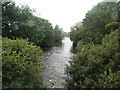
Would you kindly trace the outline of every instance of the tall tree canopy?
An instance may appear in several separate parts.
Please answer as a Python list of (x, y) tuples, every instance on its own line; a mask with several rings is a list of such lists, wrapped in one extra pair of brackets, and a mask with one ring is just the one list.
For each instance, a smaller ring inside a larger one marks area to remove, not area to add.
[[(41, 46), (42, 47), (49, 47), (53, 46), (56, 41), (55, 39), (56, 37), (57, 41), (61, 41), (62, 34), (60, 33), (62, 32), (60, 28), (58, 28), (54, 30), (54, 28), (53, 28), (51, 23), (47, 20), (36, 16), (32, 13), (34, 13), (34, 10), (30, 9), (28, 5), (22, 5), (21, 7), (17, 6), (16, 6), (15, 2), (2, 2), (2, 32), (3, 30), (2, 35), (3, 37), (7, 37), (12, 39), (17, 38), (25, 38), (23, 39), (28, 38), (29, 40), (29, 41), (33, 42), (37, 45)], [(59, 32), (59, 36), (58, 34)]]
[[(118, 17), (117, 19), (118, 15), (118, 9), (117, 5), (118, 7), (117, 3), (113, 2), (106, 3), (102, 2), (98, 4), (91, 10), (87, 12), (89, 13), (86, 14), (86, 16), (81, 23), (78, 23), (74, 25), (71, 29), (72, 30), (71, 33), (71, 38), (73, 41), (75, 46), (76, 46), (78, 41), (81, 40), (85, 43), (92, 42), (95, 44), (100, 44), (102, 39), (105, 36), (103, 35), (109, 34), (112, 30), (113, 29), (108, 29), (105, 27), (113, 28), (111, 27), (118, 28)], [(115, 30), (114, 28), (113, 30)]]

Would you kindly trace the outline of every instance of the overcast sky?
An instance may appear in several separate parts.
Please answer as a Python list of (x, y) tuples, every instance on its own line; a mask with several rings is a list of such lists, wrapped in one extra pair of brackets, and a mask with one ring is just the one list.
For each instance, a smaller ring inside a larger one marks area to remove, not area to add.
[(45, 19), (49, 20), (50, 24), (51, 22), (54, 27), (57, 23), (65, 32), (69, 32), (70, 31), (70, 27), (74, 25), (76, 23), (82, 21), (83, 18), (84, 20), (85, 15), (88, 11), (92, 9), (92, 7), (96, 5), (99, 1), (100, 2), (104, 0), (14, 0), (17, 4), (22, 3), (20, 4), (26, 3), (24, 4), (28, 4), (31, 9), (33, 8), (36, 9), (37, 13), (40, 14), (39, 16)]

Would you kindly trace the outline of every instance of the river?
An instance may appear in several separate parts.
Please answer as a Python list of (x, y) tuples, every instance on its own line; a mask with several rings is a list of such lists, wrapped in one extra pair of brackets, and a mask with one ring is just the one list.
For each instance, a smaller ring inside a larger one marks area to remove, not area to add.
[(60, 45), (55, 46), (49, 50), (44, 52), (42, 55), (42, 75), (44, 83), (48, 88), (64, 88), (65, 86), (65, 80), (67, 76), (65, 74), (65, 69), (66, 65), (70, 64), (67, 62), (70, 61), (73, 55), (74, 54), (70, 52), (72, 45), (72, 44), (71, 40), (67, 37), (66, 37), (62, 40), (62, 44)]

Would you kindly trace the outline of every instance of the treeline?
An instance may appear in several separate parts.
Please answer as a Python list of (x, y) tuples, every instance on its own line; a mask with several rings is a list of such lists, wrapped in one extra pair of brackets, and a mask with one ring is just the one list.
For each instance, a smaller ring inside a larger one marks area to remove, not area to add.
[(61, 42), (61, 41), (63, 37), (62, 32), (62, 30), (57, 24), (54, 29), (52, 25), (48, 20), (36, 16), (34, 15), (35, 11), (32, 9), (30, 9), (28, 5), (17, 6), (15, 3), (16, 2), (8, 2), (2, 1), (2, 38), (3, 36), (2, 43), (2, 69), (3, 73), (2, 74), (2, 84), (3, 88), (42, 88), (44, 87), (43, 82), (41, 76), (41, 71), (40, 73), (41, 67), (40, 69), (41, 63), (41, 58), (40, 56), (42, 52), (42, 49), (40, 48), (46, 48), (51, 47), (57, 42)]
[(26, 39), (27, 37), (30, 42), (34, 42), (37, 45), (43, 47), (49, 47), (53, 46), (55, 42), (58, 42), (62, 40), (62, 30), (57, 24), (54, 29), (52, 25), (48, 20), (35, 16), (34, 13), (35, 11), (29, 8), (29, 6), (25, 5), (24, 5), (20, 7), (16, 6), (17, 5), (13, 2), (3, 2), (2, 5), (2, 35), (3, 37), (7, 37), (11, 39), (19, 38), (23, 38)]
[(63, 36), (66, 37), (70, 37), (70, 33), (68, 32), (63, 32)]
[(68, 67), (67, 65), (66, 72), (69, 77), (70, 75), (70, 79), (68, 79), (67, 86), (69, 87), (88, 88), (120, 88), (120, 63), (119, 56), (120, 56), (118, 36), (120, 28), (119, 26), (120, 24), (120, 2), (118, 3), (114, 2), (104, 3), (106, 2), (102, 2), (98, 4), (89, 11), (88, 12), (82, 22), (80, 22), (76, 24), (71, 28), (70, 37), (70, 38), (73, 42), (74, 49), (76, 54), (74, 56), (72, 61), (70, 61), (70, 65)]

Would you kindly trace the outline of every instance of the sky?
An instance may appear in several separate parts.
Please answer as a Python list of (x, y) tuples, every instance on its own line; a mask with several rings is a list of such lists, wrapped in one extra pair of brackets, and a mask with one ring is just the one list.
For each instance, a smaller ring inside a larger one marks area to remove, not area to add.
[(13, 0), (18, 4), (16, 5), (23, 4), (21, 5), (25, 4), (29, 4), (27, 5), (32, 9), (34, 8), (35, 9), (37, 13), (36, 13), (39, 17), (49, 20), (50, 23), (52, 23), (53, 27), (57, 24), (57, 25), (61, 26), (59, 27), (64, 29), (62, 30), (66, 32), (70, 32), (71, 25), (72, 26), (74, 26), (75, 23), (80, 22), (84, 19), (87, 12), (93, 8), (93, 6), (97, 5), (98, 3), (104, 1), (102, 0)]

